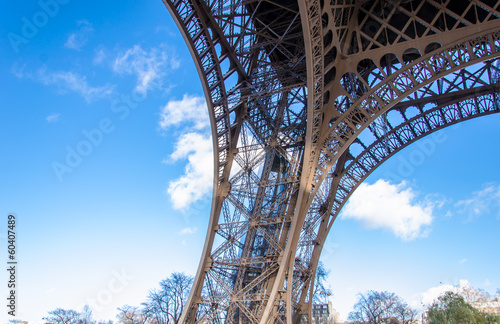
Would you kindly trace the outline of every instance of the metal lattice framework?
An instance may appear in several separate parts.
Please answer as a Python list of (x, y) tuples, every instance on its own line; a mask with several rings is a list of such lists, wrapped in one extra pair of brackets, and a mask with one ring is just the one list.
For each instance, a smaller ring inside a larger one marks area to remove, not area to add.
[(211, 121), (214, 150), (214, 192), (207, 237), (196, 278), (181, 322), (186, 323), (286, 323), (310, 322), (315, 272), (325, 239), (341, 208), (360, 183), (378, 166), (400, 150), (430, 133), (468, 119), (499, 112), (498, 99), (499, 74), (496, 58), (500, 56), (500, 0), (329, 0), (163, 0), (183, 34), (197, 66), (205, 93)]

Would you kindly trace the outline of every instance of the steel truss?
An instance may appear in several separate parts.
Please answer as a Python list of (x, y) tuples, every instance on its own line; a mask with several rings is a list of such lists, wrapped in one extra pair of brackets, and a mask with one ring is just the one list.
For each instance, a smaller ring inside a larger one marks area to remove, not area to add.
[(188, 304), (181, 319), (183, 323), (284, 323), (311, 322), (311, 302), (316, 268), (325, 239), (336, 217), (351, 194), (372, 171), (398, 151), (430, 133), (465, 120), (498, 112), (499, 71), (495, 62), (500, 53), (500, 0), (466, 1), (436, 0), (258, 0), (163, 0), (184, 36), (198, 69), (205, 93), (211, 121), (215, 163), (213, 201), (206, 242)]

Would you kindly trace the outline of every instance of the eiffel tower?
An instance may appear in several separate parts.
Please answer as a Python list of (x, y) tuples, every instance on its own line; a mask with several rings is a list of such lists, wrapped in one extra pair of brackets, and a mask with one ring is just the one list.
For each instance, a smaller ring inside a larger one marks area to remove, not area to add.
[(314, 280), (319, 258), (327, 235), (344, 204), (360, 183), (381, 164), (403, 148), (431, 133), (462, 121), (499, 112), (499, 65), (495, 59), (500, 56), (500, 0), (163, 0), (183, 35), (197, 67), (206, 97), (211, 122), (215, 162), (213, 200), (206, 240), (198, 270), (181, 323), (310, 323)]

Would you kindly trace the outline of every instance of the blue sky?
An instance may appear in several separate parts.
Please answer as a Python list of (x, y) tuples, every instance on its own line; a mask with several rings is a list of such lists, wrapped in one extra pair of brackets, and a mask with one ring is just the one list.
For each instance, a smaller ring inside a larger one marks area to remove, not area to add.
[[(35, 322), (57, 307), (80, 310), (84, 304), (91, 304), (96, 319), (115, 319), (116, 308), (126, 304), (139, 305), (160, 280), (177, 270), (195, 275), (204, 241), (210, 207), (212, 165), (210, 131), (200, 82), (189, 52), (175, 24), (160, 0), (140, 2), (60, 1), (9, 3), (0, 14), (2, 99), (0, 103), (0, 188), (1, 240), (6, 261), (6, 218), (9, 213), (17, 214), (18, 300), (18, 318)], [(393, 291), (415, 306), (428, 302), (438, 286), (457, 285), (463, 280), (493, 293), (500, 285), (498, 249), (500, 245), (500, 173), (498, 169), (500, 128), (500, 116), (488, 116), (452, 127), (427, 138), (426, 147), (415, 144), (405, 149), (373, 173), (359, 190), (375, 204), (360, 206), (354, 196), (332, 229), (322, 256), (325, 265), (332, 270), (329, 281), (335, 295), (330, 299), (345, 318), (359, 293), (371, 289)], [(396, 207), (392, 211), (378, 208), (374, 201), (388, 199)], [(0, 314), (1, 322), (9, 320), (5, 307)], [(6, 285), (7, 279), (5, 271), (0, 278)], [(398, 221), (405, 214), (404, 222)]]

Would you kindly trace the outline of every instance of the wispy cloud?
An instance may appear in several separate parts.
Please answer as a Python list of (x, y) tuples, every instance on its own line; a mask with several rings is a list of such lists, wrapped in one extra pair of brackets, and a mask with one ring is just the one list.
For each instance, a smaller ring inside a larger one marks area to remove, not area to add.
[(102, 48), (98, 48), (100, 49), (95, 50), (95, 54), (93, 59), (93, 63), (94, 65), (98, 65), (105, 61), (106, 55), (106, 53), (104, 49)]
[(416, 195), (412, 189), (407, 187), (405, 182), (395, 185), (382, 179), (372, 184), (362, 183), (353, 194), (344, 208), (341, 218), (348, 219), (353, 219), (359, 221), (368, 228), (375, 229), (387, 229), (400, 238), (405, 241), (413, 240), (419, 237), (425, 237), (428, 232), (428, 227), (432, 222), (433, 203), (428, 202), (424, 203), (415, 201)]
[(85, 20), (80, 20), (82, 21), (77, 21), (77, 25), (80, 29), (70, 34), (64, 46), (69, 49), (80, 51), (84, 45), (88, 42), (88, 37), (93, 31), (92, 24)]
[(45, 85), (55, 85), (63, 93), (70, 91), (80, 94), (88, 103), (98, 99), (108, 98), (113, 94), (114, 86), (107, 84), (103, 86), (91, 86), (87, 81), (86, 77), (72, 71), (62, 71), (50, 72), (45, 68), (41, 68), (37, 74), (37, 79)]
[(466, 263), (467, 262), (467, 258), (464, 258), (460, 260), (459, 263), (461, 265)]
[(194, 234), (197, 230), (197, 228), (195, 227), (187, 227), (183, 229), (179, 232), (179, 235), (185, 235)]
[(170, 60), (170, 67), (174, 70), (178, 69), (181, 65), (181, 61), (174, 55), (173, 55)]
[(126, 74), (135, 75), (137, 79), (135, 91), (144, 94), (155, 88), (161, 88), (162, 84), (162, 79), (168, 70), (174, 70), (179, 67), (179, 65), (172, 55), (170, 57), (164, 49), (156, 48), (152, 48), (148, 50), (144, 50), (140, 45), (136, 45), (131, 48), (127, 49), (124, 53), (120, 53), (113, 62), (113, 70), (120, 74)]
[(82, 96), (88, 103), (99, 99), (110, 98), (114, 91), (115, 86), (108, 83), (102, 86), (94, 86), (90, 85), (85, 76), (73, 71), (51, 71), (45, 66), (33, 72), (31, 71), (27, 71), (26, 65), (19, 67), (15, 64), (12, 69), (13, 74), (20, 79), (30, 79), (45, 85), (55, 85), (61, 93), (74, 92)]
[(471, 220), (482, 215), (490, 213), (495, 213), (500, 218), (500, 185), (494, 184), (488, 184), (484, 189), (479, 191), (473, 192), (471, 198), (458, 201), (455, 205), (458, 209), (458, 213), (467, 215), (468, 220)]
[(190, 96), (185, 94), (182, 100), (171, 100), (161, 109), (159, 125), (161, 129), (166, 130), (169, 126), (177, 125), (188, 122), (194, 124), (194, 128), (199, 130), (209, 126), (209, 119), (206, 102), (201, 96)]
[(24, 78), (33, 79), (33, 74), (31, 71), (27, 71), (27, 64), (22, 64), (24, 65), (20, 66), (16, 63), (15, 62), (11, 70), (12, 72), (17, 78), (22, 79)]
[(59, 120), (60, 116), (60, 114), (58, 113), (54, 113), (46, 117), (46, 121), (50, 123), (53, 123)]
[(192, 132), (181, 135), (176, 144), (175, 151), (169, 156), (172, 162), (187, 158), (188, 162), (185, 168), (184, 175), (177, 179), (170, 182), (167, 192), (170, 196), (175, 209), (182, 209), (187, 207), (193, 202), (198, 200), (210, 191), (213, 185), (213, 160), (212, 141), (210, 137), (199, 133)]

